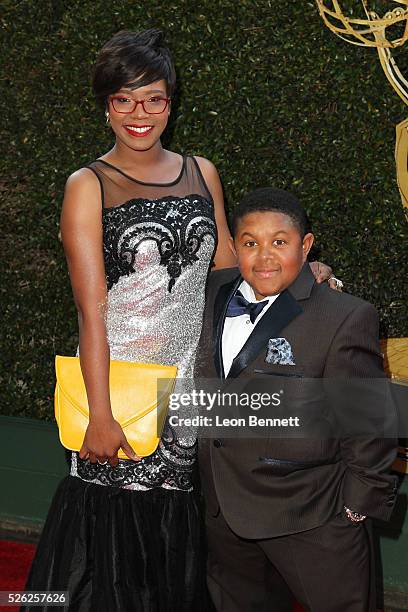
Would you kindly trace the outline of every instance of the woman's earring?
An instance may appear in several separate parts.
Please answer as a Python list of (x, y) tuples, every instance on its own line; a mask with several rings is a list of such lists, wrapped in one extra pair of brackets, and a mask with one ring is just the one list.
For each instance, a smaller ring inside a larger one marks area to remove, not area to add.
[(109, 124), (110, 120), (110, 116), (108, 111), (105, 111), (106, 123), (107, 124)]

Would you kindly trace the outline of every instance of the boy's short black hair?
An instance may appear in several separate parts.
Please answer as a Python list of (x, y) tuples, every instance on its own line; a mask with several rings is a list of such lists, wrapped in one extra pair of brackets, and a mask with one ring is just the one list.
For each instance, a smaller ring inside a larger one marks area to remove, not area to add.
[(170, 98), (174, 91), (176, 80), (176, 74), (169, 50), (164, 44), (164, 35), (162, 31), (157, 29), (149, 29), (139, 33), (130, 31), (121, 31), (114, 35), (102, 48), (98, 55), (94, 66), (92, 82), (93, 90), (97, 100), (102, 106), (106, 106), (108, 96), (112, 95), (123, 87), (132, 88), (142, 87), (156, 81), (164, 79), (167, 85), (167, 94)]
[(248, 214), (255, 212), (279, 212), (285, 214), (290, 217), (293, 223), (299, 231), (302, 239), (310, 230), (310, 223), (306, 212), (295, 195), (282, 189), (269, 187), (254, 190), (245, 196), (233, 211), (232, 216), (231, 228), (233, 237), (235, 237), (239, 220)]

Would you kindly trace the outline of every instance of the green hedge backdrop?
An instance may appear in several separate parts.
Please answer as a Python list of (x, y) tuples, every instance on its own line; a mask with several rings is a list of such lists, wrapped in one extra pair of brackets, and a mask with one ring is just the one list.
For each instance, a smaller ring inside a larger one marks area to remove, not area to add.
[[(318, 257), (331, 265), (348, 290), (373, 302), (380, 312), (383, 337), (407, 336), (406, 288), (407, 284), (407, 225), (396, 184), (394, 160), (395, 124), (408, 116), (408, 110), (386, 81), (374, 50), (353, 47), (338, 39), (324, 27), (314, 3), (302, 0), (230, 0), (119, 2), (66, 0), (1, 0), (0, 118), (3, 153), (0, 157), (1, 220), (4, 231), (1, 238), (1, 303), (3, 339), (0, 354), (1, 413), (52, 418), (53, 362), (54, 353), (73, 354), (77, 343), (76, 316), (57, 230), (64, 184), (68, 174), (102, 154), (112, 143), (111, 133), (90, 92), (90, 67), (100, 46), (118, 29), (164, 28), (174, 56), (179, 78), (178, 96), (165, 143), (175, 150), (206, 156), (217, 165), (224, 185), (229, 210), (247, 190), (266, 184), (289, 188), (298, 193), (311, 215), (319, 247)], [(402, 48), (398, 60), (404, 64), (406, 53)], [(342, 2), (347, 9), (359, 2)]]

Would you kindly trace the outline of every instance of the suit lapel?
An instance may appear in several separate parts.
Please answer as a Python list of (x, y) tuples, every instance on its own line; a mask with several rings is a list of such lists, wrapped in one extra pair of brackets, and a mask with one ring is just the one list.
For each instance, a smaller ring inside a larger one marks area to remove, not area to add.
[(222, 336), (227, 308), (230, 301), (242, 281), (242, 277), (239, 275), (233, 281), (221, 286), (215, 299), (214, 306), (214, 315), (213, 322), (214, 326), (213, 331), (214, 361), (217, 373), (220, 378), (224, 379), (224, 372), (222, 354)]
[[(234, 378), (256, 358), (262, 350), (266, 350), (267, 342), (269, 338), (277, 337), (281, 330), (287, 326), (292, 320), (300, 314), (303, 310), (296, 300), (288, 290), (284, 290), (278, 297), (258, 323), (241, 350), (234, 359), (228, 374), (228, 378)], [(222, 329), (217, 338), (222, 337)]]
[[(314, 277), (306, 261), (299, 275), (288, 289), (282, 292), (258, 323), (247, 341), (233, 361), (228, 377), (235, 377), (257, 357), (262, 350), (266, 350), (266, 345), (269, 338), (275, 337), (296, 317), (303, 311), (298, 302), (309, 298), (315, 281)], [(230, 301), (242, 281), (242, 277), (238, 273), (237, 277), (220, 287), (214, 302), (213, 334), (214, 362), (217, 373), (221, 379), (225, 379), (222, 355), (222, 336), (227, 308)]]

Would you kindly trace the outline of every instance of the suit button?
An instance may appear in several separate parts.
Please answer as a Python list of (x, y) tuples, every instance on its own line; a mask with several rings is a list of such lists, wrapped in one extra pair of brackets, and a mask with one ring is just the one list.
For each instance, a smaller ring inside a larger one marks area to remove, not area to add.
[(215, 439), (213, 442), (214, 447), (218, 448), (222, 447), (222, 441), (218, 439)]

